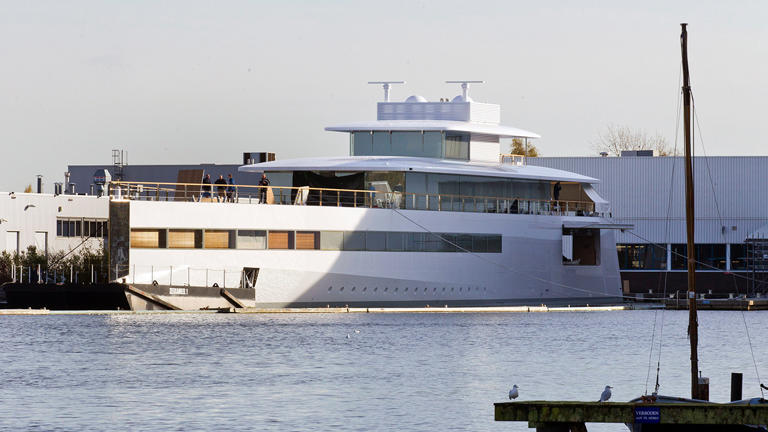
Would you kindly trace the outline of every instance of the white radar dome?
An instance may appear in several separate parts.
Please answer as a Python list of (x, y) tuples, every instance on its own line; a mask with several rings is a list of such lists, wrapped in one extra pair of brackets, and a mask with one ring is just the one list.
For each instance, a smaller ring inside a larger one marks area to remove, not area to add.
[(453, 98), (451, 102), (453, 103), (468, 102), (473, 102), (473, 101), (470, 97), (466, 97), (466, 98), (462, 95), (457, 95), (457, 96)]
[(422, 96), (418, 95), (413, 95), (408, 97), (405, 101), (407, 103), (423, 103), (428, 102), (427, 99)]

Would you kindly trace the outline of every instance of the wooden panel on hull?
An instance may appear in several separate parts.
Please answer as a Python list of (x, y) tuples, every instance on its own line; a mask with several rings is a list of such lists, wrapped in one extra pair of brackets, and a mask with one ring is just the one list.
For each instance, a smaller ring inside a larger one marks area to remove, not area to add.
[(206, 230), (204, 233), (204, 247), (207, 249), (225, 249), (229, 248), (230, 242), (230, 231), (222, 231)]
[(268, 245), (269, 249), (290, 249), (290, 233), (286, 231), (270, 231), (268, 234)]
[(195, 248), (195, 230), (170, 230), (168, 233), (168, 248)]
[(130, 243), (131, 247), (138, 248), (159, 248), (159, 238), (160, 240), (159, 230), (155, 229), (153, 230), (133, 229), (130, 233)]
[(318, 232), (296, 232), (296, 249), (319, 249)]

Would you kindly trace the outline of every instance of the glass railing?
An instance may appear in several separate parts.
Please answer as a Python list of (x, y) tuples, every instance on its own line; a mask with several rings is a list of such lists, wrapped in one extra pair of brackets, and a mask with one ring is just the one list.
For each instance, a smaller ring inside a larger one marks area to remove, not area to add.
[(122, 199), (148, 201), (207, 202), (288, 205), (375, 208), (490, 213), (576, 216), (605, 216), (595, 210), (595, 204), (590, 201), (556, 200), (482, 196), (470, 196), (450, 194), (427, 194), (387, 191), (300, 187), (241, 185), (226, 185), (186, 183), (130, 182), (116, 181), (109, 184), (109, 194), (112, 199)]
[(526, 161), (525, 160), (526, 157), (524, 155), (514, 154), (500, 154), (500, 160), (499, 158), (500, 163), (505, 164), (509, 164), (516, 165), (520, 166), (525, 165)]

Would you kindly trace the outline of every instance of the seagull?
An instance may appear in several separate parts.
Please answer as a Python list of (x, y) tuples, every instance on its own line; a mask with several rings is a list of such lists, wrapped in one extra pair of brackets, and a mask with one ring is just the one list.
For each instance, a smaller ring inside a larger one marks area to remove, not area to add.
[(609, 400), (611, 396), (611, 391), (612, 387), (610, 386), (606, 386), (600, 397), (599, 403), (600, 402), (605, 402)]
[(350, 339), (351, 337), (349, 333), (346, 335), (346, 339)]
[(518, 388), (519, 387), (515, 384), (509, 392), (509, 398), (510, 400), (515, 399), (519, 396)]
[(356, 329), (355, 328), (354, 333), (359, 334), (360, 332), (360, 330)]

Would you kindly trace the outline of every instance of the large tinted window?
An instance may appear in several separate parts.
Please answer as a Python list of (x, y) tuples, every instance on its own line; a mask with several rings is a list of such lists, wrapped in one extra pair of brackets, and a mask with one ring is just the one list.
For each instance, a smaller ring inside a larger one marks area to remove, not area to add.
[(736, 270), (743, 270), (747, 269), (748, 246), (745, 244), (731, 244), (730, 249), (731, 269)]
[(451, 145), (451, 150), (444, 149), (443, 132), (437, 131), (374, 131), (361, 131), (351, 133), (350, 141), (351, 155), (388, 155), (439, 158), (445, 156), (455, 159), (468, 159), (468, 136), (457, 136)]
[(465, 134), (447, 133), (445, 139), (445, 158), (467, 160), (469, 159), (469, 135)]
[(440, 158), (442, 157), (442, 132), (424, 132), (423, 137), (423, 153), (425, 157)]
[(619, 265), (621, 269), (635, 269), (639, 270), (648, 269), (666, 269), (666, 247), (646, 244), (618, 244), (617, 250), (619, 261)]
[(386, 132), (373, 132), (373, 155), (390, 155), (392, 154), (390, 142), (390, 133), (385, 131)]
[(726, 268), (726, 244), (695, 244), (696, 254), (695, 258), (697, 262), (697, 269), (705, 270), (724, 269)]
[(344, 232), (343, 239), (343, 250), (350, 251), (365, 250), (365, 232), (359, 231), (354, 231), (352, 232)]
[(401, 232), (387, 232), (386, 237), (386, 249), (389, 251), (403, 251), (405, 247), (405, 233)]
[(373, 251), (382, 251), (386, 250), (386, 232), (376, 231), (370, 231), (366, 233), (365, 244), (366, 250)]
[(364, 132), (354, 132), (352, 135), (352, 139), (353, 155), (373, 155), (372, 146), (372, 136), (371, 132), (366, 131)]
[(672, 268), (674, 270), (687, 270), (687, 244), (672, 244), (671, 248), (672, 256), (671, 254)]

